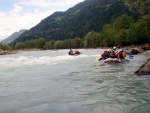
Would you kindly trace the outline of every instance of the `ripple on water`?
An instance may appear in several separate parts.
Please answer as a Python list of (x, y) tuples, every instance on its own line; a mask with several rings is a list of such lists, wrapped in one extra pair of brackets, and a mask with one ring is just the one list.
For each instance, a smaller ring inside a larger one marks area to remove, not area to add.
[(143, 63), (145, 56), (138, 56), (131, 60), (129, 64), (108, 64), (101, 62), (94, 61), (98, 54), (99, 50), (95, 50), (91, 50), (85, 51), (84, 55), (76, 57), (66, 55), (67, 50), (62, 50), (55, 52), (48, 51), (36, 52), (33, 55), (31, 51), (28, 54), (24, 53), (20, 54), (25, 57), (20, 57), (17, 53), (15, 57), (11, 58), (11, 55), (5, 57), (9, 57), (0, 59), (0, 64), (5, 65), (5, 62), (8, 67), (4, 66), (3, 65), (0, 69), (0, 112), (5, 113), (149, 113), (150, 109), (150, 80), (149, 76), (138, 76), (134, 75), (134, 71)]

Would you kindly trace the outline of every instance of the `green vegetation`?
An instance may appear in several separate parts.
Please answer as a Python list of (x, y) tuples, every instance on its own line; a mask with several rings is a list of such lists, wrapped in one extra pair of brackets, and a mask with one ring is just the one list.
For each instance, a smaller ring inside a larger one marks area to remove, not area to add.
[(115, 45), (116, 46), (124, 46), (136, 44), (143, 44), (148, 42), (149, 44), (150, 40), (150, 15), (146, 15), (142, 17), (135, 22), (134, 22), (133, 18), (125, 14), (123, 14), (123, 15), (119, 17), (111, 24), (105, 24), (101, 32), (97, 32), (93, 31), (89, 32), (82, 38), (77, 37), (73, 39), (60, 40), (54, 41), (55, 40), (46, 42), (44, 38), (23, 42), (19, 42), (12, 46), (15, 49), (31, 49), (35, 48), (42, 49), (58, 49), (77, 48), (87, 48), (106, 47), (106, 46), (110, 47)]
[(139, 14), (145, 15), (150, 14), (150, 0), (124, 0), (126, 5), (128, 6), (131, 11), (141, 13)]
[(3, 50), (12, 50), (11, 46), (7, 45), (4, 45), (0, 43), (0, 49)]
[(85, 0), (85, 1), (78, 4), (72, 8), (64, 12), (56, 12), (43, 20), (40, 23), (29, 30), (25, 32), (14, 41), (15, 43), (18, 42), (24, 42), (28, 40), (33, 40), (38, 39), (42, 37), (47, 41), (49, 41), (56, 40), (54, 41), (61, 40), (73, 39), (76, 37), (83, 37), (89, 32), (93, 30), (96, 32), (98, 32), (102, 30), (104, 25), (110, 23), (112, 23), (117, 17), (123, 15), (121, 14), (126, 14), (133, 17), (136, 21), (139, 16), (139, 14), (137, 13), (131, 12), (128, 7), (123, 4), (125, 3), (121, 1), (123, 0)]

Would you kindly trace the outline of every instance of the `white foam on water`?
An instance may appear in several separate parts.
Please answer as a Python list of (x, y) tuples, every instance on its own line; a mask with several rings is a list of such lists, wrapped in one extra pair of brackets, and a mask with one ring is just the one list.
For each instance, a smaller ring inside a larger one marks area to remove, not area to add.
[[(57, 64), (63, 62), (69, 61), (70, 60), (86, 58), (91, 57), (94, 59), (97, 57), (100, 57), (99, 51), (98, 50), (79, 50), (81, 51), (81, 55), (75, 56), (71, 56), (67, 54), (65, 54), (69, 51), (67, 50), (62, 50), (58, 51), (48, 51), (32, 52), (24, 52), (21, 54), (17, 54), (13, 56), (12, 54), (12, 56), (8, 55), (4, 56), (0, 57), (0, 64), (4, 69), (8, 67), (8, 68), (11, 67), (20, 67), (27, 66), (44, 65), (50, 65)], [(96, 51), (96, 55), (95, 52)], [(42, 55), (43, 53), (43, 57)]]
[(54, 63), (58, 63), (58, 62), (70, 60), (74, 58), (75, 57), (71, 57), (66, 55), (67, 56), (58, 56), (54, 57), (46, 56), (39, 57), (29, 56), (20, 56), (16, 58), (9, 58), (11, 57), (5, 58), (0, 58), (0, 65), (3, 66), (18, 66), (33, 65), (46, 64), (50, 65)]
[(10, 67), (14, 66), (13, 67), (17, 66), (21, 66), (34, 65), (39, 65), (44, 64), (49, 65), (56, 64), (62, 62), (69, 61), (67, 60), (72, 60), (78, 58), (89, 57), (86, 55), (73, 56), (67, 55), (63, 55), (65, 56), (57, 56), (53, 57), (49, 56), (42, 56), (38, 57), (32, 56), (19, 56), (15, 58), (11, 57), (4, 58), (0, 58), (0, 64), (1, 66), (5, 66), (9, 67), (12, 66)]

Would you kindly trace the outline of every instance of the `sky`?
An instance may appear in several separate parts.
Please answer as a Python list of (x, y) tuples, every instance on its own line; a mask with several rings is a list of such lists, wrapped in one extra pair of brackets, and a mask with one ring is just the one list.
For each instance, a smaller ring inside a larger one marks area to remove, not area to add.
[(49, 16), (55, 12), (58, 11), (65, 11), (70, 8), (81, 2), (85, 0), (0, 0), (0, 40), (2, 40), (17, 31), (17, 32), (22, 29), (29, 29), (33, 27), (38, 24), (41, 20)]

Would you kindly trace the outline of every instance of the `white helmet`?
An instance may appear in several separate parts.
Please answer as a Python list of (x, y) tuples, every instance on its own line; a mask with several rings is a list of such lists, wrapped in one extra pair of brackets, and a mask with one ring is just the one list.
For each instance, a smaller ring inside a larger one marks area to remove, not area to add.
[(110, 50), (111, 49), (107, 49), (108, 53)]
[(116, 50), (118, 48), (114, 47), (113, 46), (113, 50)]
[(125, 50), (122, 48), (118, 50), (120, 51), (118, 52)]
[(113, 49), (116, 49), (116, 47), (113, 47)]

